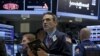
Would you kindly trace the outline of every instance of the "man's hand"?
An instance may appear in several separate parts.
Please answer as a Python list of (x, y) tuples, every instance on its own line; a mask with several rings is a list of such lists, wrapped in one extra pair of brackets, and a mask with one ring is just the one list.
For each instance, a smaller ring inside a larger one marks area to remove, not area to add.
[(40, 51), (37, 51), (38, 56), (48, 56), (48, 53), (47, 53), (42, 49), (39, 48), (38, 50)]

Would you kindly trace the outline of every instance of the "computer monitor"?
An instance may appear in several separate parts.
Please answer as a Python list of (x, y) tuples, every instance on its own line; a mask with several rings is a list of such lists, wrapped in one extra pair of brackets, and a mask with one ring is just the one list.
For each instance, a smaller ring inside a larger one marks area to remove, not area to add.
[(13, 46), (14, 42), (14, 26), (6, 24), (0, 24), (0, 39), (3, 39), (5, 43), (5, 47), (7, 56), (14, 56), (14, 44)]
[(52, 0), (0, 0), (0, 6), (1, 4), (0, 9), (0, 14), (41, 14), (45, 13), (49, 11), (51, 12), (52, 10)]
[(55, 13), (59, 16), (73, 17), (72, 18), (74, 17), (77, 18), (89, 19), (93, 19), (97, 20), (99, 15), (99, 0), (56, 0), (58, 1), (57, 4), (57, 13)]
[(89, 26), (85, 26), (90, 29), (91, 35), (90, 36), (90, 40), (93, 41), (100, 42), (100, 25), (93, 25)]
[(0, 24), (0, 37), (1, 37), (6, 41), (10, 40), (13, 41), (14, 39), (14, 26), (5, 24)]

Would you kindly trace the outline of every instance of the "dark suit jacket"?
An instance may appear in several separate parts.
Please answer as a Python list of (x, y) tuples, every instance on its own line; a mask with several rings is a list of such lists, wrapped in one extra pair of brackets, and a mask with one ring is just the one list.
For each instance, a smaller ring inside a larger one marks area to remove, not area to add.
[(7, 56), (6, 51), (6, 49), (4, 39), (1, 39), (0, 37), (0, 56)]
[(45, 37), (43, 42), (46, 48), (46, 52), (50, 54), (50, 56), (60, 56), (58, 55), (63, 56), (71, 56), (71, 44), (66, 42), (65, 38), (65, 34), (61, 32), (57, 31), (55, 33), (57, 39), (53, 42), (49, 48), (47, 47), (45, 43), (46, 39), (46, 37)]
[[(89, 40), (84, 40), (84, 41), (81, 41), (81, 43), (78, 44), (77, 46), (75, 47), (75, 56), (86, 56), (86, 54), (85, 53), (86, 51), (85, 51), (85, 47), (89, 46), (91, 46), (90, 48), (93, 49), (94, 48), (93, 46), (96, 46), (95, 48), (97, 48), (97, 49), (100, 48), (96, 44)], [(93, 48), (91, 48), (91, 47), (93, 47)], [(78, 49), (79, 51), (77, 51)]]

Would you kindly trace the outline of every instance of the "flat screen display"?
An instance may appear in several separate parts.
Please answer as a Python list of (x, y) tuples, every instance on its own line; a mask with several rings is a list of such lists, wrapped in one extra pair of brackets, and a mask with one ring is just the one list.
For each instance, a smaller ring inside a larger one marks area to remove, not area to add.
[(98, 14), (99, 10), (98, 12), (99, 8), (99, 3), (98, 2), (100, 1), (96, 0), (58, 0), (57, 5), (57, 15), (59, 16), (63, 16), (72, 17), (79, 18), (92, 19), (98, 19)]
[(53, 11), (50, 9), (52, 9), (51, 4), (52, 6), (52, 0), (0, 0), (0, 6), (1, 4), (0, 9), (0, 14), (42, 14), (49, 11)]
[(14, 40), (14, 26), (10, 25), (2, 24), (0, 24), (0, 37), (2, 37), (5, 41), (8, 40)]
[(100, 25), (96, 25), (92, 26), (87, 26), (87, 28), (89, 28), (91, 32), (90, 39), (92, 41), (99, 41), (100, 43)]

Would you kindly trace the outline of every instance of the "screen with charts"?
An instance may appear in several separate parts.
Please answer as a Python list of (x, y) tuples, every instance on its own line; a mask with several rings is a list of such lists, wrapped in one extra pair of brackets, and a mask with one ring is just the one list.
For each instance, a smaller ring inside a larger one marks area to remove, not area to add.
[(60, 16), (74, 17), (79, 18), (92, 19), (98, 19), (98, 18), (99, 12), (98, 14), (99, 10), (98, 12), (99, 8), (99, 2), (98, 4), (99, 0), (58, 0), (57, 5), (57, 15)]
[(100, 25), (96, 25), (92, 26), (87, 26), (87, 28), (89, 28), (91, 32), (90, 39), (92, 41), (99, 41), (100, 43)]
[(0, 14), (42, 14), (49, 11), (53, 11), (51, 10), (52, 8), (51, 7), (52, 3), (51, 5), (52, 1), (53, 0), (0, 0), (0, 6), (1, 4), (0, 9)]
[(1, 38), (4, 39), (5, 43), (6, 50), (7, 56), (13, 56), (14, 52), (14, 48), (13, 44), (14, 38), (14, 26), (5, 24), (0, 24), (0, 40)]
[(0, 37), (2, 37), (5, 41), (12, 40), (13, 42), (14, 38), (14, 26), (10, 25), (2, 24), (0, 24)]

